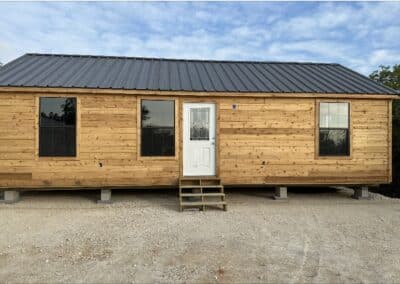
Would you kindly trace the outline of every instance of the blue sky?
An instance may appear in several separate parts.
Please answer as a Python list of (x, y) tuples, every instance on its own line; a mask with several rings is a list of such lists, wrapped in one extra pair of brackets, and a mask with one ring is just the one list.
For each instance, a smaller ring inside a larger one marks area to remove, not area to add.
[(179, 2), (157, 3), (131, 3), (127, 2), (107, 3), (46, 2), (4, 3), (0, 4), (0, 62), (5, 63), (27, 52), (81, 54), (210, 59), (288, 61), (335, 62), (343, 64), (367, 75), (382, 64), (389, 65), (400, 63), (400, 2), (356, 2), (352, 3), (326, 2), (303, 3), (295, 2), (242, 3), (234, 2), (185, 3)]

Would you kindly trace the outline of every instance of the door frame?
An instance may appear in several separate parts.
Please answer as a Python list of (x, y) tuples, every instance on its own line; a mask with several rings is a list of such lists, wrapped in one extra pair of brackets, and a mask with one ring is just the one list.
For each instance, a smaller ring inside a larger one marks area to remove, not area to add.
[(218, 100), (209, 98), (192, 98), (190, 99), (182, 99), (179, 101), (180, 123), (181, 127), (180, 128), (179, 140), (180, 164), (179, 168), (180, 172), (180, 177), (185, 177), (183, 174), (183, 146), (184, 140), (183, 142), (184, 120), (184, 103), (211, 103), (215, 105), (215, 175), (210, 177), (218, 177), (220, 172), (220, 165), (219, 161), (220, 155), (220, 144), (219, 140), (220, 130), (220, 105)]

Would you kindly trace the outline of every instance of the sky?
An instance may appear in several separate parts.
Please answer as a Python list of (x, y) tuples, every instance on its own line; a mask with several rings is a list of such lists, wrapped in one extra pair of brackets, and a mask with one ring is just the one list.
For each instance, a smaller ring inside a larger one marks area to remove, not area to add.
[(224, 2), (157, 2), (153, 3), (131, 2), (52, 2), (2, 2), (0, 9), (0, 62), (5, 63), (25, 53), (58, 53), (172, 58), (237, 60), (288, 61), (340, 63), (366, 75), (377, 69), (381, 65), (400, 64), (400, 2)]

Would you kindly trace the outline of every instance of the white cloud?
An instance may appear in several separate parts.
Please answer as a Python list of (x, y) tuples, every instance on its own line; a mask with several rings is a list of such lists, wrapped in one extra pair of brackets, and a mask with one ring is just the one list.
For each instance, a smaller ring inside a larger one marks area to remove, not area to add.
[(400, 62), (400, 51), (396, 51), (385, 49), (379, 49), (373, 51), (370, 57), (369, 62), (374, 65), (380, 64), (385, 65), (385, 64), (389, 64), (394, 61), (395, 62)]
[(338, 62), (367, 74), (382, 64), (399, 64), (400, 36), (400, 3), (179, 3), (77, 3), (63, 2), (61, 3), (0, 3), (0, 9), (5, 12), (0, 19), (0, 61), (6, 62), (27, 52), (40, 52), (119, 55), (186, 58), (219, 59)]

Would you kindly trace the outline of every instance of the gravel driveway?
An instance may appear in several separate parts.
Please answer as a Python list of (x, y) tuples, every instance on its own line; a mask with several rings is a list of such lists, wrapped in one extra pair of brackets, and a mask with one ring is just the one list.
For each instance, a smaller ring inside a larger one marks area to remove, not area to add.
[(99, 205), (95, 203), (95, 192), (53, 192), (27, 193), (22, 196), (22, 201), (14, 205), (0, 204), (0, 282), (21, 283), (71, 282), (75, 283), (148, 282), (294, 282), (339, 282), (400, 283), (400, 201), (375, 195), (373, 199), (360, 201), (351, 199), (349, 190), (320, 190), (313, 194), (289, 191), (289, 201), (275, 201), (271, 199), (272, 191), (265, 190), (232, 190), (227, 192), (228, 212), (213, 210), (202, 212), (187, 211), (178, 213), (177, 198), (172, 191), (143, 193), (121, 191), (113, 195), (113, 205)]

